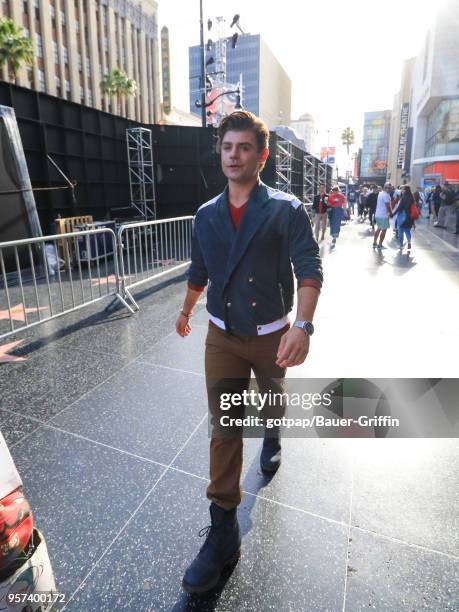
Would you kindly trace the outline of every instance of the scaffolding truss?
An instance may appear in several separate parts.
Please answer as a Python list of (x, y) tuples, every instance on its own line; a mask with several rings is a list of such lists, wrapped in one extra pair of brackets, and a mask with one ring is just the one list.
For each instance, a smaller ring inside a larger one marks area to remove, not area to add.
[(324, 184), (327, 192), (329, 191), (330, 187), (328, 177), (328, 165), (324, 162), (319, 162), (318, 165), (318, 183), (320, 184)]
[(277, 140), (276, 145), (276, 188), (281, 191), (288, 193), (292, 193), (292, 143), (286, 140)]
[(156, 219), (156, 204), (154, 178), (153, 151), (152, 149), (151, 130), (144, 128), (131, 128), (126, 130), (128, 161), (130, 189), (131, 205), (135, 207), (146, 220)]
[(316, 160), (313, 156), (308, 154), (304, 154), (303, 161), (303, 200), (305, 204), (312, 204), (314, 196), (316, 191), (315, 180), (315, 164)]

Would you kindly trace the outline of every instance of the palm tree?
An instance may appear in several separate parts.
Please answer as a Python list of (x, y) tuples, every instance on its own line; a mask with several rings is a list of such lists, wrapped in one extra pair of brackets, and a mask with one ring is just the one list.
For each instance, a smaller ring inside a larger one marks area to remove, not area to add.
[(8, 68), (9, 75), (11, 80), (16, 84), (17, 78), (17, 73), (23, 64), (32, 65), (34, 56), (33, 43), (31, 39), (25, 35), (25, 31), (23, 27), (16, 25), (13, 20), (3, 17), (0, 21), (0, 68), (6, 64)]
[(100, 83), (100, 86), (103, 93), (112, 96), (116, 96), (118, 103), (118, 112), (121, 112), (121, 101), (123, 97), (134, 96), (137, 88), (136, 80), (127, 77), (126, 73), (118, 68), (113, 68), (108, 74), (104, 75)]
[(355, 137), (354, 132), (350, 127), (346, 127), (343, 131), (341, 136), (342, 142), (346, 147), (347, 149), (347, 154), (349, 157), (349, 146), (355, 143)]

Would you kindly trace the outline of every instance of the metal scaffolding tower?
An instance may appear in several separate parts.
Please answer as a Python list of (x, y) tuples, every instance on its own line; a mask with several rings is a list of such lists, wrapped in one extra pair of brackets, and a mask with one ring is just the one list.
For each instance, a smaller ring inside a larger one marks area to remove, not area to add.
[(327, 168), (327, 164), (324, 162), (319, 162), (318, 167), (318, 182), (319, 184), (323, 183), (325, 186), (327, 193), (329, 190), (330, 186), (328, 183)]
[(315, 180), (315, 164), (316, 160), (313, 156), (306, 153), (303, 158), (303, 200), (305, 204), (312, 204), (314, 196), (316, 191)]
[(276, 188), (281, 191), (289, 193), (292, 193), (291, 189), (292, 185), (292, 143), (286, 140), (276, 140)]
[(156, 207), (154, 177), (153, 155), (151, 137), (151, 130), (144, 128), (131, 128), (126, 130), (129, 175), (131, 204), (138, 210), (145, 220), (156, 219)]

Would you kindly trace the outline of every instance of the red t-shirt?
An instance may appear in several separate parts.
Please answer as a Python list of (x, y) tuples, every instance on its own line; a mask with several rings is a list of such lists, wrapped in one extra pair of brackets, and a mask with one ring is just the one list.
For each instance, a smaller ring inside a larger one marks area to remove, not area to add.
[(329, 196), (328, 201), (328, 205), (332, 207), (341, 207), (344, 205), (345, 201), (345, 196), (341, 193), (331, 193)]
[(247, 206), (247, 202), (241, 206), (240, 207), (236, 207), (228, 201), (230, 215), (234, 226), (237, 229), (239, 229), (243, 215)]

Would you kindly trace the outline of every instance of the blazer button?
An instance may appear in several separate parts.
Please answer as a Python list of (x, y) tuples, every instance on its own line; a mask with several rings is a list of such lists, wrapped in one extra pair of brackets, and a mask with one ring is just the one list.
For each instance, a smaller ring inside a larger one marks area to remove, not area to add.
[(229, 302), (225, 305), (228, 307), (231, 307), (231, 302)]
[(256, 307), (256, 302), (252, 302), (252, 307)]
[(252, 283), (254, 279), (252, 278), (254, 277), (249, 277), (248, 280), (249, 283)]

